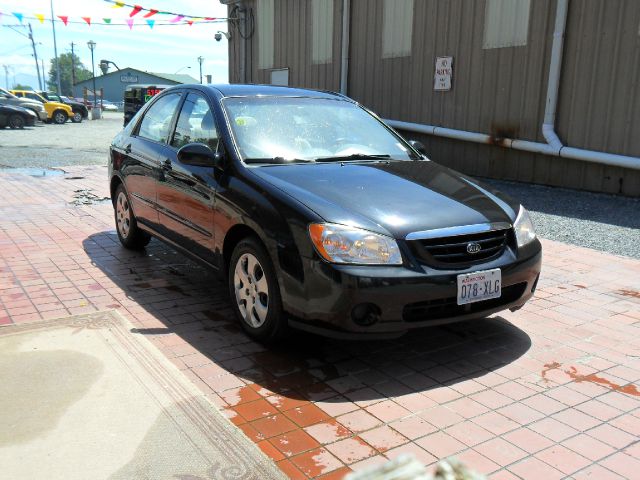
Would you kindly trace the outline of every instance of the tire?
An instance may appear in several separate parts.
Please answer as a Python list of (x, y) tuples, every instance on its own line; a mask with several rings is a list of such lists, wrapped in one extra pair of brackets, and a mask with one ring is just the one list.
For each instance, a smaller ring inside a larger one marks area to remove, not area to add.
[(21, 115), (15, 114), (10, 116), (8, 120), (8, 124), (11, 129), (23, 129), (25, 125), (25, 121), (23, 117)]
[(66, 112), (62, 110), (55, 110), (52, 116), (52, 121), (56, 124), (63, 124), (68, 120), (68, 116)]
[(73, 112), (73, 114), (71, 118), (71, 121), (74, 123), (81, 123), (83, 119), (83, 117), (81, 113), (79, 112)]
[(137, 222), (133, 213), (127, 192), (121, 183), (117, 188), (115, 193), (114, 212), (114, 217), (118, 236), (121, 243), (125, 248), (132, 250), (142, 250), (151, 241), (151, 236), (147, 233), (143, 231), (137, 226)]
[(232, 253), (228, 275), (228, 284), (233, 311), (245, 332), (255, 340), (265, 343), (274, 343), (286, 337), (288, 332), (287, 320), (283, 311), (277, 278), (269, 256), (261, 242), (255, 237), (247, 237), (239, 242)]

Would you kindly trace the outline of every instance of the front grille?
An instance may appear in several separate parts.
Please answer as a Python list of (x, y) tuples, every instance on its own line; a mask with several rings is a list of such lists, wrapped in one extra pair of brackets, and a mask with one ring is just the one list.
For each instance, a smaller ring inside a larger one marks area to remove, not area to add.
[(452, 297), (441, 299), (430, 300), (406, 305), (403, 310), (403, 320), (409, 322), (415, 322), (440, 319), (459, 316), (477, 312), (490, 310), (517, 301), (524, 293), (528, 283), (524, 282), (502, 288), (501, 297), (464, 305), (457, 305), (457, 297)]
[[(510, 228), (479, 233), (410, 241), (416, 255), (423, 263), (434, 266), (462, 266), (475, 264), (501, 256), (508, 243)], [(467, 246), (473, 242), (479, 244), (481, 248), (477, 253), (468, 253)]]

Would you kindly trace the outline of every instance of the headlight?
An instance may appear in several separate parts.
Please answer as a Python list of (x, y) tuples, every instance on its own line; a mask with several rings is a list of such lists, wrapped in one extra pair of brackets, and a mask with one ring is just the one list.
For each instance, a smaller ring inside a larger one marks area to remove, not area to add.
[(402, 258), (397, 243), (393, 238), (357, 228), (334, 224), (310, 224), (309, 229), (310, 237), (318, 253), (326, 260), (333, 263), (348, 264), (389, 265), (402, 265)]
[(536, 238), (534, 227), (527, 210), (521, 206), (518, 215), (514, 224), (514, 229), (518, 247), (522, 247), (531, 242)]

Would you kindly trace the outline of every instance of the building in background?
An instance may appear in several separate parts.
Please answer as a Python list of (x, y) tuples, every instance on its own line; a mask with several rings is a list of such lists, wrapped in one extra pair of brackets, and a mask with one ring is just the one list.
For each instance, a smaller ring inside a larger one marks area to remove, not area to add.
[[(200, 83), (196, 79), (187, 74), (171, 74), (148, 72), (142, 71), (132, 68), (126, 68), (95, 77), (96, 89), (99, 92), (101, 88), (104, 89), (104, 99), (114, 102), (122, 102), (124, 97), (124, 92), (127, 86), (134, 84), (155, 84), (172, 85), (194, 83)], [(79, 97), (83, 96), (84, 88), (86, 88), (91, 92), (93, 88), (93, 78), (89, 79), (74, 84), (74, 96)]]
[(407, 137), (422, 140), (434, 160), (468, 174), (636, 196), (640, 196), (640, 0), (221, 0), (229, 9), (231, 39), (229, 43), (230, 82), (269, 83), (341, 91), (386, 118)]

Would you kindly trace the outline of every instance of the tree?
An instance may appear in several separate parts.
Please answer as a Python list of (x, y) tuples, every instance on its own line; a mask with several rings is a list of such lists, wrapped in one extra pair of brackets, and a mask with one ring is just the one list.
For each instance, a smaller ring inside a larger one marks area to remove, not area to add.
[(12, 89), (15, 90), (27, 90), (31, 91), (34, 90), (31, 86), (27, 85), (19, 84), (21, 83), (17, 83), (15, 84), (14, 84)]
[(84, 67), (77, 55), (70, 53), (63, 53), (58, 57), (58, 61), (60, 70), (60, 83), (62, 92), (57, 92), (57, 82), (55, 64), (55, 59), (52, 59), (49, 74), (48, 85), (49, 89), (66, 96), (73, 96), (73, 84), (72, 65), (75, 73), (75, 83), (91, 78), (91, 71)]

